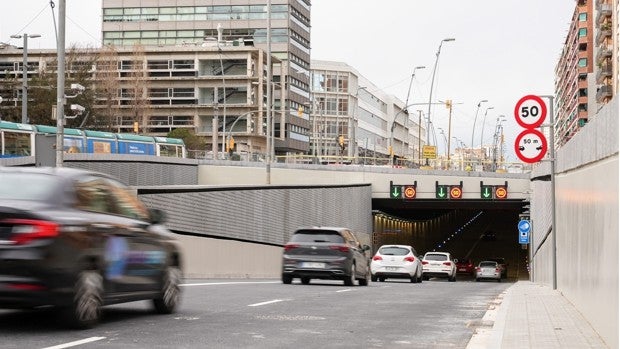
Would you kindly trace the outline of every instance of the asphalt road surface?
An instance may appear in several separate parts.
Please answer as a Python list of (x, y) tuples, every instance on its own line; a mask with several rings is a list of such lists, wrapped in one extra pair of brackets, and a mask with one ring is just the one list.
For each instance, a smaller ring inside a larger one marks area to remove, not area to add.
[(28, 311), (0, 310), (0, 347), (7, 348), (273, 348), (465, 348), (475, 329), (485, 325), (480, 321), (491, 303), (511, 285), (510, 281), (498, 282), (474, 282), (472, 278), (461, 277), (455, 283), (440, 279), (434, 279), (418, 284), (397, 280), (382, 282), (371, 282), (369, 286), (344, 287), (341, 281), (313, 280), (310, 285), (301, 285), (296, 278), (292, 285), (284, 285), (278, 280), (229, 280), (185, 280), (181, 305), (176, 313), (169, 315), (155, 315), (150, 302), (135, 302), (105, 307), (103, 322), (91, 330), (68, 330), (60, 323), (55, 312), (49, 309), (40, 309)]

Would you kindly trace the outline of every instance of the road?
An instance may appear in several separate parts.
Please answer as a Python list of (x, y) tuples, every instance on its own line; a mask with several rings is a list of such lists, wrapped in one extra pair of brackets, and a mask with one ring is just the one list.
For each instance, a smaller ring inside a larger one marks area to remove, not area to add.
[(368, 286), (344, 287), (342, 282), (315, 280), (309, 285), (301, 285), (296, 278), (292, 285), (284, 285), (278, 280), (269, 279), (265, 280), (186, 280), (183, 287), (183, 301), (177, 313), (170, 315), (154, 315), (149, 302), (135, 302), (106, 307), (103, 321), (94, 329), (79, 331), (64, 329), (57, 319), (56, 313), (48, 309), (28, 311), (0, 310), (0, 347), (6, 348), (280, 348), (465, 348), (476, 327), (482, 326), (481, 320), (489, 305), (513, 283), (477, 282), (461, 276), (455, 284), (442, 279), (433, 279), (417, 284), (398, 280), (372, 283)]

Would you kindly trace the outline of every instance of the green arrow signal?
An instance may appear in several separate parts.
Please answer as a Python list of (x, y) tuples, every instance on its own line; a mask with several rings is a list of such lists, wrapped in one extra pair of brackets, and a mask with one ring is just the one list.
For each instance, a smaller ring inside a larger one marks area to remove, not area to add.
[(438, 189), (437, 195), (439, 198), (443, 198), (447, 196), (447, 192), (445, 190), (445, 186), (439, 186)]
[(393, 198), (399, 198), (401, 197), (401, 193), (402, 189), (400, 186), (394, 186), (392, 187), (391, 196)]
[(482, 194), (483, 198), (490, 198), (492, 194), (491, 189), (490, 191), (490, 187), (486, 186), (485, 185), (484, 190)]

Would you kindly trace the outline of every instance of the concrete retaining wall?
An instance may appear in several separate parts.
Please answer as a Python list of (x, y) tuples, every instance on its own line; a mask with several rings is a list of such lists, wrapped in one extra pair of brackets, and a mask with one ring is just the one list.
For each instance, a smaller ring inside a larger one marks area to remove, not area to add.
[[(618, 298), (619, 266), (618, 183), (618, 102), (607, 106), (567, 144), (557, 152), (556, 181), (556, 222), (557, 288), (587, 319), (611, 348), (618, 348)], [(547, 177), (550, 173), (549, 163), (544, 163), (532, 172), (533, 192), (531, 202), (531, 215), (533, 222), (533, 247), (532, 275), (533, 281), (549, 285), (553, 284), (552, 261), (553, 244), (550, 232), (552, 218), (551, 203), (551, 187)]]

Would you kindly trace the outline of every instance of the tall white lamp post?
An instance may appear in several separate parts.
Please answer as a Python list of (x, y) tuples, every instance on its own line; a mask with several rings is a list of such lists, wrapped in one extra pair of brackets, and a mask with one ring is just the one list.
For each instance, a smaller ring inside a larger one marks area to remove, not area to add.
[(21, 123), (25, 124), (28, 123), (27, 109), (28, 95), (28, 64), (27, 60), (28, 54), (28, 38), (38, 38), (42, 36), (38, 34), (29, 34), (25, 33), (22, 35), (12, 35), (9, 37), (18, 39), (23, 37), (23, 53), (22, 76), (22, 108)]

